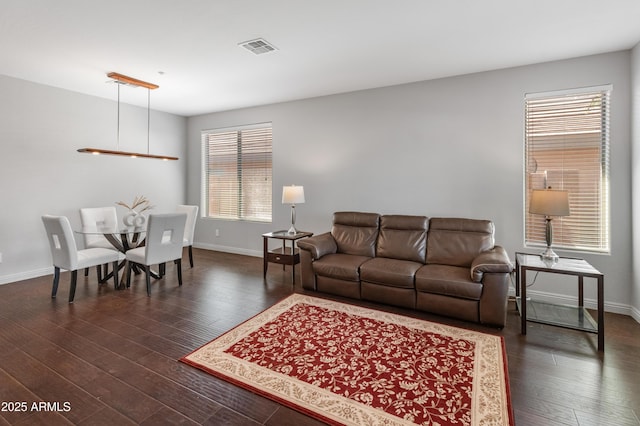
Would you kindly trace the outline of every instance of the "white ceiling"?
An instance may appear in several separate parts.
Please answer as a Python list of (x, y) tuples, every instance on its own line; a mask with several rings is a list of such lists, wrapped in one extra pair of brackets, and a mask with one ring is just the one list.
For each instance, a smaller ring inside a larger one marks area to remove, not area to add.
[[(106, 73), (113, 71), (160, 85), (151, 95), (151, 108), (185, 116), (437, 78), (628, 49), (640, 42), (640, 0), (409, 0), (0, 0), (0, 74), (115, 100), (118, 86), (107, 84)], [(237, 44), (261, 36), (280, 49), (257, 57)], [(146, 90), (122, 88), (122, 101), (147, 106)], [(126, 100), (125, 90), (145, 92)]]

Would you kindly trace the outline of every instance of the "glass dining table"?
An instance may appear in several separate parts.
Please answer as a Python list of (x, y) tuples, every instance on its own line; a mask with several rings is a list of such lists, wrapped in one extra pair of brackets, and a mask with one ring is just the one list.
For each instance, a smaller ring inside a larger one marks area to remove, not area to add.
[[(145, 242), (146, 227), (126, 226), (114, 227), (97, 225), (99, 226), (84, 226), (78, 229), (74, 230), (77, 234), (94, 236), (101, 235), (117, 250), (125, 254), (128, 250), (139, 247), (144, 246)], [(104, 276), (100, 282), (105, 282), (111, 278), (114, 271)], [(132, 268), (136, 275), (142, 272), (140, 268), (134, 264)], [(118, 272), (125, 266), (126, 261), (122, 261), (118, 267)], [(152, 277), (159, 279), (160, 275), (152, 271), (151, 272)], [(118, 281), (121, 283), (120, 288), (124, 285), (124, 279)]]
[(144, 244), (144, 236), (146, 232), (146, 227), (123, 226), (121, 227), (99, 226), (83, 226), (75, 231), (76, 233), (84, 235), (103, 235), (113, 247), (123, 253), (130, 249), (135, 248)]

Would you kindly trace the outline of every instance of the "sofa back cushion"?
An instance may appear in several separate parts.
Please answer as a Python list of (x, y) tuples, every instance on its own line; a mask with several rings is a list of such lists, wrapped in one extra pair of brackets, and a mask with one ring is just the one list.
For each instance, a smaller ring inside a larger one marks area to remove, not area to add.
[(424, 216), (392, 215), (383, 215), (380, 220), (380, 229), (378, 239), (376, 256), (381, 257), (419, 262), (425, 264), (425, 259), (427, 240), (428, 218)]
[(434, 218), (430, 219), (427, 247), (426, 263), (465, 267), (470, 267), (474, 258), (482, 252), (493, 248), (495, 244), (494, 235), (494, 223), (488, 220), (482, 220), (455, 218)]
[(337, 245), (337, 252), (354, 255), (375, 257), (375, 248), (378, 235), (379, 220), (380, 215), (376, 213), (348, 212), (335, 212), (333, 216), (333, 223), (331, 233), (335, 240)]

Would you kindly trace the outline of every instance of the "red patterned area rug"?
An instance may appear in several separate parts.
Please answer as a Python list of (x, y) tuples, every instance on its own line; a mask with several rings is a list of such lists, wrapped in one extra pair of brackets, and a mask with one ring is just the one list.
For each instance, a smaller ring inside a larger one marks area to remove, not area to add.
[(313, 297), (294, 294), (183, 358), (183, 362), (331, 424), (367, 425), (513, 425), (503, 337), (491, 335)]

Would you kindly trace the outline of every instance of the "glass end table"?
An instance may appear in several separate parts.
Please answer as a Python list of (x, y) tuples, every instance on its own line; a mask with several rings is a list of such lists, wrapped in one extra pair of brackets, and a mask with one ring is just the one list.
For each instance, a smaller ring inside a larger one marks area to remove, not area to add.
[[(516, 253), (516, 304), (521, 316), (521, 334), (526, 335), (527, 331), (526, 321), (534, 322), (563, 327), (598, 334), (598, 351), (604, 351), (604, 275), (583, 259), (562, 257), (555, 263), (544, 262), (539, 255), (523, 253)], [(542, 272), (578, 276), (578, 306), (554, 304), (527, 299), (527, 281), (526, 277), (528, 271)], [(597, 281), (597, 322), (584, 306), (584, 277), (593, 278)]]

